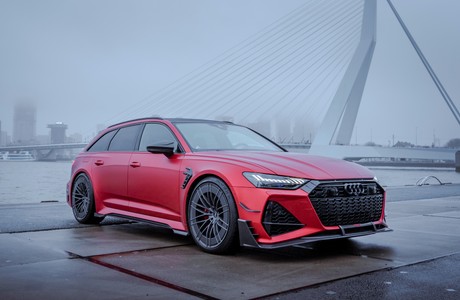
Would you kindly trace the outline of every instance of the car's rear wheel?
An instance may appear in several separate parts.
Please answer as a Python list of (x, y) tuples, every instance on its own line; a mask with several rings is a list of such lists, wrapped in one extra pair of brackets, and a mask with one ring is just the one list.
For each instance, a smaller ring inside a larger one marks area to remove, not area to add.
[(237, 211), (235, 205), (234, 199), (229, 189), (223, 181), (214, 177), (209, 177), (200, 181), (194, 190), (190, 199), (188, 207), (188, 224), (191, 235), (197, 245), (206, 252), (217, 254), (222, 254), (232, 252), (236, 249), (238, 236), (237, 229)]
[(104, 218), (104, 217), (95, 216), (95, 208), (93, 188), (90, 179), (86, 175), (82, 173), (77, 176), (72, 186), (71, 200), (72, 202), (72, 208), (75, 219), (80, 223), (85, 224), (97, 224), (101, 222)]

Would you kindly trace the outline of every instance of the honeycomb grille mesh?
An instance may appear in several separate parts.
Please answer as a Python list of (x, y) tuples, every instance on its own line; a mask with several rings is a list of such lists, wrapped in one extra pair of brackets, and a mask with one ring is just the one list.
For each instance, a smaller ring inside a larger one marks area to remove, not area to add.
[(325, 226), (331, 226), (361, 224), (378, 221), (382, 214), (384, 199), (384, 192), (382, 188), (374, 182), (366, 183), (328, 183), (320, 184), (310, 192), (309, 196), (312, 204), (321, 222)]

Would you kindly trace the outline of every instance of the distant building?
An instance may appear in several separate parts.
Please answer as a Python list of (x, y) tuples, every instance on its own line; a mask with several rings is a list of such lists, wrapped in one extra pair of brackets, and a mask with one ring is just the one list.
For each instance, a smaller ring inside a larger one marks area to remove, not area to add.
[(15, 105), (14, 111), (13, 124), (13, 143), (23, 145), (32, 144), (35, 142), (36, 134), (36, 107), (34, 104), (27, 102), (20, 102)]
[(50, 143), (53, 144), (62, 144), (66, 143), (66, 130), (68, 126), (67, 125), (62, 123), (63, 122), (57, 122), (54, 124), (49, 124), (47, 127), (51, 129), (50, 138)]

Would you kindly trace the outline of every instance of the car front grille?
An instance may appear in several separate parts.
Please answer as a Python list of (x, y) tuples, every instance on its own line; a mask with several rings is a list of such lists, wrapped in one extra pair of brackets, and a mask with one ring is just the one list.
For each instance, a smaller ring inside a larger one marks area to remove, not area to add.
[(314, 208), (321, 222), (325, 226), (332, 226), (361, 224), (378, 221), (382, 214), (384, 199), (384, 190), (375, 182), (370, 181), (368, 182), (332, 182), (320, 183), (309, 192), (309, 197)]

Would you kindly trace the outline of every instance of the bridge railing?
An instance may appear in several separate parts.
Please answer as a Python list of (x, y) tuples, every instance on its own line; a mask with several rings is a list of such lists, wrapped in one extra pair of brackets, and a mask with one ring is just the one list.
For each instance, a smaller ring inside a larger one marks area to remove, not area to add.
[(0, 151), (2, 152), (7, 151), (28, 151), (41, 150), (62, 149), (74, 149), (83, 148), (88, 144), (86, 143), (67, 143), (65, 144), (54, 144), (32, 145), (17, 145), (0, 147)]

